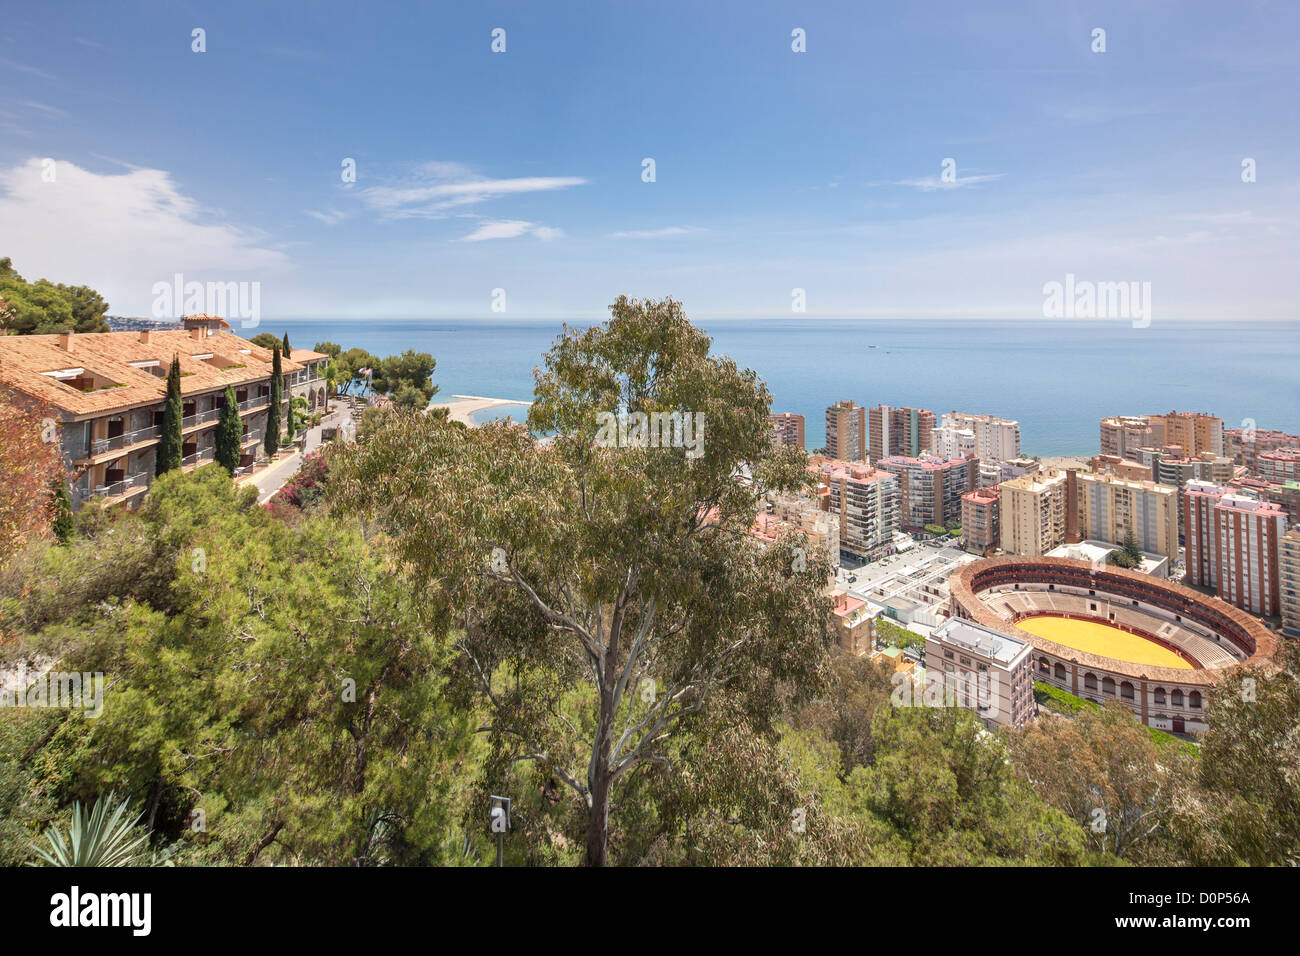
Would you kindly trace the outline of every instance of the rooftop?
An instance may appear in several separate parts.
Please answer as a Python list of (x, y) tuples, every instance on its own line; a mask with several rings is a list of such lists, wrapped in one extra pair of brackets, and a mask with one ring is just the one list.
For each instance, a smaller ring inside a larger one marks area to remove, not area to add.
[(951, 618), (933, 632), (934, 637), (946, 643), (961, 647), (988, 658), (1008, 665), (1030, 645), (1025, 641), (961, 618)]

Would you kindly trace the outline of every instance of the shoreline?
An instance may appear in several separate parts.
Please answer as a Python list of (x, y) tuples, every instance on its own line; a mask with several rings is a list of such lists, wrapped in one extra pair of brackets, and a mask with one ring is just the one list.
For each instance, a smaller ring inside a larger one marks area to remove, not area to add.
[(532, 402), (464, 395), (452, 395), (453, 401), (430, 404), (429, 409), (445, 408), (448, 412), (448, 420), (457, 421), (469, 427), (477, 427), (471, 417), (473, 413), (486, 409), (514, 405), (530, 408)]

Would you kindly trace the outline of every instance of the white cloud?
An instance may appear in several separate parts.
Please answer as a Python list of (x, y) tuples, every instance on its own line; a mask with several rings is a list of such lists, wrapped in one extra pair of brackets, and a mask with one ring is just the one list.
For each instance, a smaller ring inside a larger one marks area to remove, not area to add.
[(563, 232), (556, 228), (538, 225), (532, 222), (517, 220), (486, 221), (469, 235), (463, 237), (462, 241), (470, 242), (483, 240), (516, 238), (525, 235), (531, 234), (538, 238), (548, 241), (563, 236)]
[(43, 182), (41, 159), (33, 158), (19, 165), (0, 169), (0, 247), (24, 277), (93, 286), (105, 296), (114, 314), (149, 315), (153, 284), (181, 271), (187, 280), (210, 281), (264, 280), (289, 265), (284, 253), (264, 247), (265, 237), (226, 222), (212, 221), (196, 200), (182, 193), (167, 171), (140, 168), (119, 174), (98, 174), (66, 161), (56, 162), (56, 182)]
[(609, 234), (608, 238), (615, 239), (645, 239), (668, 238), (696, 234), (707, 231), (701, 228), (693, 227), (672, 226), (657, 229), (643, 230), (634, 230), (622, 231)]
[(323, 211), (313, 210), (304, 210), (305, 214), (327, 225), (335, 225), (349, 218), (350, 213), (331, 208)]
[(994, 181), (1001, 178), (1005, 174), (997, 173), (958, 177), (951, 181), (942, 181), (939, 176), (935, 176), (904, 180), (892, 181), (890, 185), (913, 187), (925, 192), (963, 188), (985, 182)]
[(585, 178), (570, 176), (550, 176), (491, 179), (479, 176), (461, 164), (445, 162), (431, 162), (421, 165), (409, 180), (397, 185), (373, 186), (359, 191), (362, 200), (385, 219), (420, 218), (445, 218), (448, 210), (513, 195), (559, 190), (586, 183)]

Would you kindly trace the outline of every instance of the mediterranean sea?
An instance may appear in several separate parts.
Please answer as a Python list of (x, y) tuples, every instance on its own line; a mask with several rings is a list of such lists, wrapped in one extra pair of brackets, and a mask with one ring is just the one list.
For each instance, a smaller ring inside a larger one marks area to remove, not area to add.
[[(713, 337), (713, 349), (756, 371), (773, 394), (773, 411), (804, 414), (808, 450), (824, 445), (824, 408), (844, 398), (869, 407), (881, 404), (998, 415), (1020, 421), (1023, 453), (1041, 456), (1097, 454), (1100, 418), (1110, 415), (1202, 410), (1221, 417), (1229, 429), (1251, 418), (1259, 428), (1300, 432), (1300, 322), (1156, 322), (1138, 329), (1129, 321), (983, 321), (807, 319), (697, 321)], [(259, 331), (288, 332), (294, 348), (329, 341), (384, 356), (410, 348), (435, 356), (436, 401), (450, 401), (453, 394), (531, 400), (534, 370), (563, 327), (560, 321), (491, 318), (470, 320), (364, 319), (264, 319), (258, 329), (234, 329), (247, 338)], [(492, 409), (492, 413), (521, 417), (519, 409)], [(587, 328), (593, 320), (578, 320), (569, 325)]]

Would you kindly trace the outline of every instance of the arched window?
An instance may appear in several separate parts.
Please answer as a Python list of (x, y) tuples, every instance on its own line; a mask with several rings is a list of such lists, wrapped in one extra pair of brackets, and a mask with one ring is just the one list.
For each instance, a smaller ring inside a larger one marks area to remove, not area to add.
[(1102, 686), (1103, 693), (1113, 696), (1115, 693), (1115, 680), (1109, 676), (1103, 677)]
[(1048, 659), (1045, 657), (1039, 657), (1039, 663), (1040, 671), (1045, 674), (1050, 672), (1050, 667)]
[(1154, 695), (1154, 701), (1156, 705), (1163, 706), (1166, 704), (1166, 691), (1162, 688), (1156, 688)]
[(1171, 706), (1176, 707), (1183, 707), (1183, 694), (1181, 690), (1176, 689), (1171, 692), (1170, 699)]
[(1127, 700), (1134, 700), (1134, 687), (1129, 681), (1123, 681), (1120, 686), (1120, 698)]
[(1055, 679), (1062, 682), (1066, 681), (1067, 673), (1065, 666), (1059, 662), (1055, 664), (1054, 673)]
[(1200, 709), (1202, 705), (1201, 693), (1198, 691), (1191, 691), (1188, 696), (1188, 707), (1194, 709)]
[(1084, 683), (1085, 689), (1094, 692), (1097, 690), (1097, 680), (1095, 675), (1091, 673), (1085, 674)]

